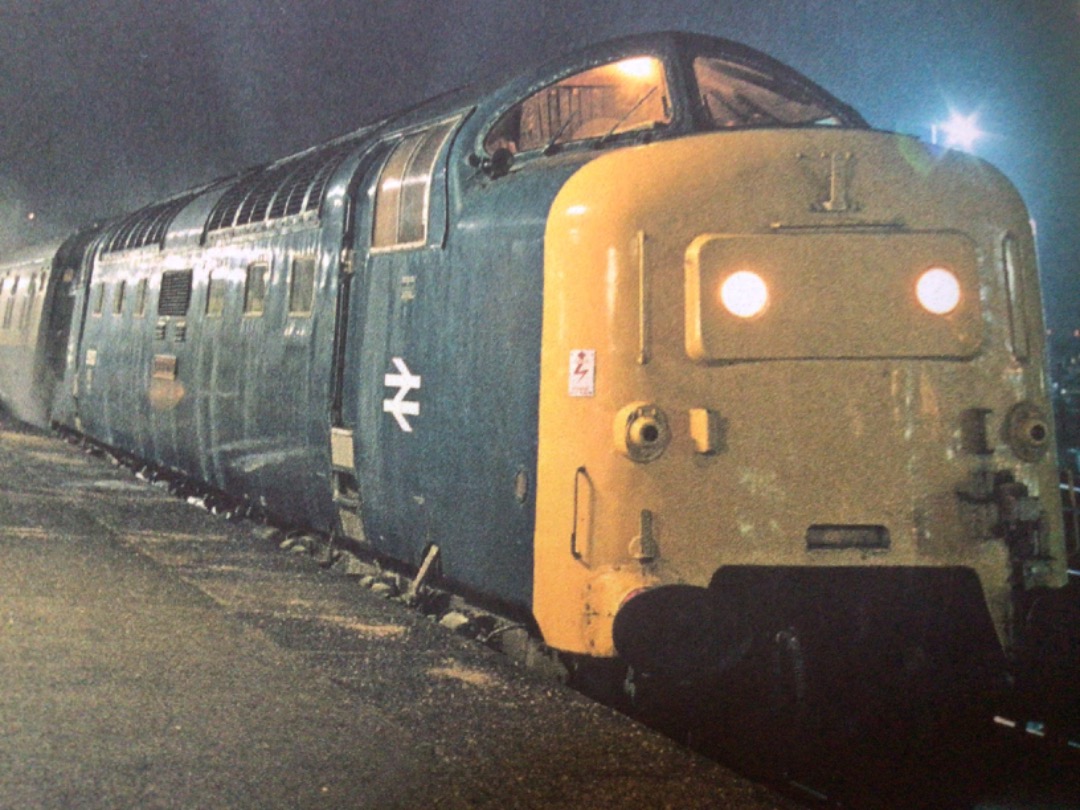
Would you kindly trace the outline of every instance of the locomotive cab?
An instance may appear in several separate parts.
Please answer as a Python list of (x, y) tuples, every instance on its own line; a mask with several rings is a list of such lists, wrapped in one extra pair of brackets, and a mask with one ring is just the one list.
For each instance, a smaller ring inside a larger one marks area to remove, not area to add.
[[(533, 611), (549, 645), (591, 657), (621, 655), (647, 670), (666, 667), (678, 636), (684, 660), (717, 673), (747, 656), (754, 644), (786, 634), (827, 645), (842, 634), (852, 660), (880, 642), (884, 657), (923, 674), (938, 665), (991, 682), (1022, 639), (1018, 607), (1031, 589), (1062, 586), (1066, 574), (1041, 344), (1041, 309), (1028, 216), (1014, 189), (999, 173), (971, 157), (930, 147), (907, 136), (871, 131), (856, 113), (790, 71), (686, 38), (651, 67), (667, 71), (625, 107), (627, 121), (659, 93), (645, 126), (628, 130), (620, 149), (606, 149), (621, 125), (573, 139), (591, 82), (563, 79), (536, 91), (500, 117), (483, 142), (485, 151), (518, 150), (508, 174), (533, 172), (533, 164), (588, 153), (561, 186), (546, 221)], [(629, 52), (602, 63), (609, 72), (645, 57)], [(702, 642), (707, 616), (720, 641)]]

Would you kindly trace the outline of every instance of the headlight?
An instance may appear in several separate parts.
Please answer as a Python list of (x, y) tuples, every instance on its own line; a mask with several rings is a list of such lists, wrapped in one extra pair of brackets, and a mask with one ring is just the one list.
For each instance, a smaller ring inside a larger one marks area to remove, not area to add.
[(750, 271), (740, 271), (728, 276), (721, 286), (720, 293), (721, 300), (725, 308), (734, 315), (741, 318), (751, 318), (761, 313), (767, 306), (769, 297), (766, 283), (759, 275)]
[(1049, 449), (1050, 437), (1050, 429), (1048, 420), (1041, 408), (1030, 402), (1020, 402), (1013, 406), (1006, 416), (1003, 426), (1003, 437), (1018, 458), (1024, 461), (1032, 462), (1040, 460)]
[(614, 426), (614, 440), (616, 448), (633, 461), (645, 463), (652, 461), (662, 454), (670, 442), (671, 433), (667, 418), (657, 406), (649, 403), (634, 402), (621, 409), (616, 416)]
[(955, 310), (961, 299), (961, 290), (959, 282), (955, 274), (949, 270), (941, 267), (934, 267), (927, 270), (920, 275), (916, 284), (916, 294), (920, 303), (928, 312), (938, 315), (945, 315)]

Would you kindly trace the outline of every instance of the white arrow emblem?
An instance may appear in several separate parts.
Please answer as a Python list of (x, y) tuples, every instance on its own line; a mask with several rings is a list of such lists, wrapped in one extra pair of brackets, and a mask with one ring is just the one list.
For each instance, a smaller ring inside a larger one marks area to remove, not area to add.
[(405, 432), (412, 432), (412, 428), (405, 416), (417, 416), (420, 411), (420, 402), (406, 401), (405, 397), (414, 389), (419, 390), (421, 386), (421, 377), (411, 373), (403, 359), (395, 356), (391, 361), (397, 369), (398, 373), (387, 373), (384, 378), (384, 386), (391, 388), (396, 388), (397, 392), (392, 399), (383, 399), (383, 411), (392, 414), (395, 418), (401, 430)]

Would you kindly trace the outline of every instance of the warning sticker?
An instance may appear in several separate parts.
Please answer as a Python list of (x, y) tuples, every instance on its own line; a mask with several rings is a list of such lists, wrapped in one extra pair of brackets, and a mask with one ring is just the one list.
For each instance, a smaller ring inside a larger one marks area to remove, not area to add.
[(591, 349), (575, 349), (570, 352), (569, 375), (569, 397), (593, 397), (595, 392), (596, 351)]

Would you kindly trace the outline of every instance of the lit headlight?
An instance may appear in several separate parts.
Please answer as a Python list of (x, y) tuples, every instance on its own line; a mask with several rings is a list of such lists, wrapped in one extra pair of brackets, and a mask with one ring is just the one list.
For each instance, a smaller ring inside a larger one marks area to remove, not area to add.
[(750, 271), (739, 271), (729, 276), (722, 284), (720, 290), (721, 301), (726, 309), (735, 316), (742, 318), (751, 318), (761, 313), (767, 306), (769, 297), (767, 285), (759, 275)]
[(945, 315), (955, 310), (960, 301), (961, 291), (959, 282), (955, 274), (949, 270), (939, 267), (935, 267), (927, 270), (920, 275), (916, 284), (916, 294), (920, 303), (928, 312), (938, 315)]

